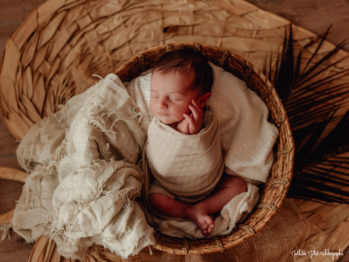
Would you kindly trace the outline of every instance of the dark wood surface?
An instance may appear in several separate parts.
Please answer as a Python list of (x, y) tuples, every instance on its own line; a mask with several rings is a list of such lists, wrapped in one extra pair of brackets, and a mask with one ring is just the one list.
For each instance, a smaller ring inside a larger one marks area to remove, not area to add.
[[(278, 15), (287, 19), (293, 23), (309, 30), (317, 34), (323, 34), (331, 25), (331, 29), (328, 40), (335, 44), (338, 44), (344, 40), (349, 38), (349, 0), (330, 0), (332, 1), (324, 0), (246, 0), (262, 9)], [(348, 44), (343, 48), (347, 51), (349, 51), (349, 41)]]
[[(332, 29), (328, 39), (334, 43), (338, 43), (347, 37), (349, 40), (349, 32), (348, 28), (349, 22), (349, 0), (334, 0), (330, 1), (326, 0), (247, 0), (265, 10), (272, 12), (288, 19), (296, 24), (301, 26), (315, 33), (319, 34), (323, 32), (332, 24)], [(29, 13), (45, 1), (42, 0), (0, 0), (0, 61), (2, 61), (4, 51), (7, 40), (15, 31)], [(31, 245), (26, 244), (22, 239), (15, 235), (13, 235), (11, 240), (6, 240), (0, 243), (0, 261), (5, 262), (13, 262), (26, 261), (30, 253)], [(15, 151), (18, 143), (9, 133), (0, 121), (0, 166), (14, 167), (18, 167), (15, 155)], [(0, 180), (0, 212), (4, 212), (14, 207), (15, 201), (19, 197), (22, 186), (20, 183)], [(349, 44), (344, 48), (349, 52)]]

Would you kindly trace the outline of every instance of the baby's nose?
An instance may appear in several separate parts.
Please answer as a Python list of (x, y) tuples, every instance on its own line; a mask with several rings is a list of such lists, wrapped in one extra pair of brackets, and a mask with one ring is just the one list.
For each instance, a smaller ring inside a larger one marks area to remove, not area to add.
[(159, 108), (162, 109), (166, 109), (168, 107), (166, 102), (164, 101), (160, 101), (159, 104)]

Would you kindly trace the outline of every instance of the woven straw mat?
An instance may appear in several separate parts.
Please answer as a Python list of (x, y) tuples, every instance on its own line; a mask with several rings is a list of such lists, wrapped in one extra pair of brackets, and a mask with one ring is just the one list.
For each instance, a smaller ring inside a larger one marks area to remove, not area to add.
[[(83, 91), (97, 80), (91, 77), (93, 73), (103, 76), (110, 72), (114, 72), (131, 57), (136, 56), (142, 51), (157, 46), (170, 43), (196, 42), (205, 45), (220, 47), (240, 55), (252, 63), (256, 71), (262, 68), (265, 58), (280, 51), (285, 30), (289, 25), (289, 21), (262, 10), (246, 2), (238, 0), (196, 1), (174, 1), (149, 0), (145, 1), (125, 0), (112, 1), (102, 0), (79, 1), (73, 0), (58, 1), (48, 0), (29, 16), (7, 43), (0, 79), (0, 103), (1, 115), (5, 125), (15, 138), (21, 139), (34, 123), (56, 111), (58, 106), (73, 96)], [(320, 206), (310, 207), (304, 211), (297, 207), (298, 201), (287, 200), (279, 212), (263, 230), (240, 244), (221, 253), (202, 255), (191, 255), (192, 261), (236, 261), (241, 261), (277, 261), (292, 259), (290, 252), (316, 233), (309, 223), (310, 219), (305, 213)], [(36, 242), (30, 261), (44, 261), (51, 256), (50, 261), (59, 258), (54, 246), (47, 238), (43, 237)], [(153, 250), (153, 256), (147, 251), (140, 254), (142, 261), (153, 261), (158, 258), (174, 261), (180, 261), (180, 257)], [(117, 256), (97, 247), (92, 247), (88, 260), (109, 258), (113, 261), (121, 261)], [(300, 47), (314, 34), (295, 26), (294, 37)], [(326, 42), (323, 53), (334, 46)], [(347, 55), (343, 50), (338, 56)], [(344, 248), (348, 243), (342, 240)], [(343, 62), (339, 66), (349, 66)], [(296, 227), (303, 233), (297, 232)], [(333, 228), (326, 230), (333, 232)]]

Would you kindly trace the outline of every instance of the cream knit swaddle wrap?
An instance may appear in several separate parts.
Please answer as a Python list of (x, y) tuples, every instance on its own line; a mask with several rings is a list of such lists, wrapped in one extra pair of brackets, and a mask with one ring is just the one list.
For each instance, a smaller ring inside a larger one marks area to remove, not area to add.
[(148, 128), (148, 139), (146, 147), (146, 155), (150, 171), (154, 179), (156, 184), (160, 185), (166, 190), (176, 195), (178, 199), (190, 202), (195, 202), (207, 196), (213, 189), (220, 180), (223, 170), (223, 164), (222, 151), (220, 143), (220, 134), (218, 128), (218, 123), (212, 112), (208, 110), (205, 113), (204, 127), (198, 134), (190, 135), (184, 134), (161, 122), (154, 117)]

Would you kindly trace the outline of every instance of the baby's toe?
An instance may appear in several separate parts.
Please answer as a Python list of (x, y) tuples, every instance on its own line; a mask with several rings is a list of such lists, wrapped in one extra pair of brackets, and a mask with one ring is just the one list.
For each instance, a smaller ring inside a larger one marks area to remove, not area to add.
[(208, 231), (208, 233), (211, 233), (212, 232), (214, 228), (214, 224), (213, 223), (209, 226)]
[(204, 224), (202, 230), (204, 234), (206, 234), (211, 233), (214, 227), (214, 224), (212, 218), (209, 216), (205, 218)]
[(207, 228), (207, 232), (210, 233), (212, 232), (213, 228), (212, 224), (211, 226), (210, 224)]

